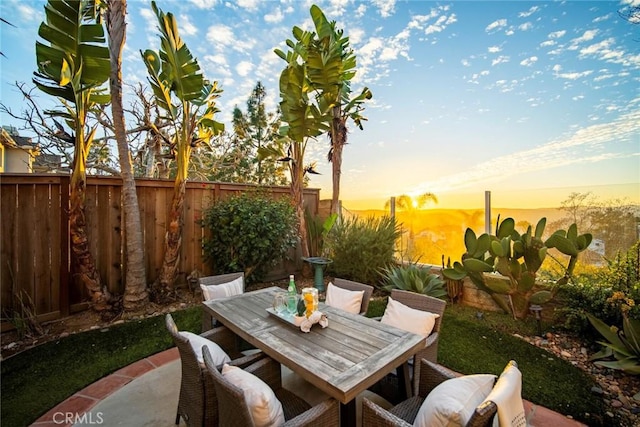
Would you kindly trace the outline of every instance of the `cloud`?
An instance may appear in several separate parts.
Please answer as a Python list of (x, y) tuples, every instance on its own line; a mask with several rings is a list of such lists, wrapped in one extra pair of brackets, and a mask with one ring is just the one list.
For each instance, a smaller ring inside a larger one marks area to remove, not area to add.
[(395, 13), (395, 6), (396, 0), (372, 0), (373, 5), (378, 8), (378, 13), (384, 18), (389, 17)]
[(271, 13), (265, 15), (264, 18), (265, 22), (275, 24), (280, 22), (284, 19), (284, 15), (280, 9), (281, 8), (275, 8), (275, 10)]
[(225, 57), (221, 54), (209, 54), (203, 56), (203, 60), (202, 65), (205, 70), (205, 75), (217, 76), (220, 75), (227, 78), (232, 76), (232, 73), (230, 69), (227, 61)]
[(566, 34), (566, 30), (562, 30), (550, 33), (549, 32), (548, 38), (551, 39), (556, 39), (561, 38)]
[(190, 20), (189, 16), (185, 15), (180, 15), (178, 22), (179, 31), (180, 35), (189, 36), (197, 35), (198, 29)]
[(458, 21), (455, 14), (451, 14), (450, 16), (443, 15), (439, 17), (435, 24), (428, 26), (425, 30), (425, 34), (431, 34), (437, 32), (442, 32), (448, 26)]
[(213, 9), (213, 8), (218, 2), (218, 0), (188, 0), (190, 1), (190, 3), (194, 4), (197, 8), (202, 9)]
[(209, 27), (207, 31), (206, 38), (213, 46), (210, 46), (218, 51), (226, 47), (235, 50), (243, 52), (250, 50), (255, 44), (255, 40), (248, 38), (240, 38), (236, 37), (231, 27), (229, 27), (223, 24), (216, 24)]
[[(413, 15), (406, 28), (410, 30), (423, 30), (426, 35), (442, 32), (449, 26), (457, 22), (457, 17), (455, 13), (450, 14), (446, 13), (450, 10), (450, 6), (438, 6), (430, 10), (429, 14), (425, 15)], [(434, 18), (435, 22), (429, 24)]]
[(492, 66), (498, 65), (500, 64), (509, 62), (510, 60), (509, 56), (502, 55), (492, 60)]
[(521, 60), (520, 65), (525, 66), (531, 66), (535, 64), (538, 60), (538, 57), (534, 56)]
[(594, 18), (593, 23), (598, 23), (606, 21), (612, 18), (612, 14), (610, 12), (609, 14), (602, 16)]
[(237, 64), (235, 68), (237, 73), (241, 76), (244, 77), (248, 75), (250, 71), (254, 68), (252, 63), (249, 61), (242, 61)]
[(639, 156), (637, 152), (628, 154), (611, 152), (610, 147), (623, 141), (633, 141), (640, 132), (640, 109), (621, 116), (612, 122), (588, 126), (577, 130), (572, 134), (558, 138), (534, 148), (494, 158), (489, 161), (479, 163), (471, 167), (467, 171), (442, 177), (436, 181), (420, 183), (415, 191), (426, 189), (437, 194), (449, 191), (456, 191), (487, 183), (508, 181), (519, 175), (532, 172), (539, 172), (575, 164), (583, 164), (596, 163), (610, 159), (634, 157)]
[(575, 38), (571, 40), (572, 45), (574, 46), (583, 42), (593, 40), (598, 33), (599, 32), (596, 28), (595, 30), (588, 30), (584, 32), (582, 36)]
[(260, 0), (237, 0), (236, 4), (240, 7), (247, 10), (251, 11), (255, 11), (258, 9), (259, 1)]
[(505, 19), (500, 19), (495, 21), (488, 25), (485, 29), (485, 31), (489, 33), (495, 31), (493, 30), (498, 30), (507, 26), (507, 20)]
[(27, 22), (34, 22), (43, 21), (44, 16), (43, 13), (23, 2), (17, 3), (17, 10), (19, 14), (21, 19)]
[(502, 48), (498, 46), (492, 46), (488, 47), (488, 52), (491, 53), (497, 53), (502, 51)]
[(519, 30), (523, 31), (527, 31), (532, 29), (533, 28), (533, 24), (530, 22), (525, 22), (527, 23), (520, 24), (518, 27)]
[(537, 6), (532, 6), (528, 11), (524, 12), (520, 12), (518, 15), (518, 17), (525, 18), (530, 16), (537, 12), (539, 9), (539, 7)]
[(593, 73), (593, 71), (591, 70), (587, 70), (582, 72), (560, 73), (557, 73), (556, 76), (560, 78), (571, 80), (576, 80), (589, 75)]

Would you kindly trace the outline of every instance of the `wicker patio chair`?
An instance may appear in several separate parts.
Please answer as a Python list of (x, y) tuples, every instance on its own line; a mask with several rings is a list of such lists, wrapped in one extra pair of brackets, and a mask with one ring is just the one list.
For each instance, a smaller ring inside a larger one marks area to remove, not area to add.
[[(411, 390), (415, 395), (418, 385), (420, 365), (417, 361), (424, 359), (436, 363), (438, 350), (439, 334), (446, 305), (446, 301), (425, 295), (397, 289), (393, 289), (390, 295), (392, 299), (414, 309), (431, 312), (440, 315), (435, 321), (433, 329), (426, 341), (425, 347), (418, 352), (408, 363), (414, 367), (411, 371)], [(400, 375), (400, 368), (394, 373), (389, 374), (369, 389), (392, 403), (397, 403), (399, 398), (402, 394), (399, 389), (398, 375)]]
[(359, 315), (366, 315), (368, 308), (370, 299), (373, 293), (374, 288), (372, 286), (357, 282), (339, 278), (334, 278), (332, 282), (335, 286), (348, 290), (353, 291), (364, 291)]
[[(269, 357), (265, 357), (244, 369), (264, 381), (274, 392), (277, 398), (281, 402), (284, 414), (286, 427), (295, 426), (339, 426), (339, 408), (338, 400), (330, 398), (312, 407), (305, 401), (292, 392), (282, 388), (280, 364)], [(227, 380), (212, 364), (212, 358), (207, 348), (203, 349), (205, 363), (210, 380), (215, 384), (217, 394), (220, 425), (231, 427), (249, 427), (254, 425), (243, 391)]]
[[(180, 334), (171, 314), (166, 314), (166, 326), (180, 354), (181, 366), (181, 381), (179, 398), (175, 422), (177, 426), (182, 416), (188, 426), (218, 426), (217, 402), (214, 385), (205, 374), (206, 369), (203, 364), (198, 362), (197, 356), (187, 338)], [(200, 335), (214, 342), (227, 353), (232, 360), (231, 364), (243, 367), (263, 357), (263, 352), (250, 355), (244, 355), (238, 349), (238, 337), (226, 327), (220, 326)]]
[[(243, 288), (243, 292), (245, 287), (244, 278), (244, 272), (237, 272), (235, 273), (231, 273), (219, 275), (209, 276), (199, 278), (199, 285), (203, 285), (207, 286), (224, 284), (232, 281), (242, 276)], [(203, 310), (202, 319), (202, 332), (209, 330), (216, 325), (215, 319), (205, 310)], [(203, 293), (203, 301), (205, 300)]]
[[(418, 394), (400, 403), (388, 410), (384, 409), (365, 397), (362, 401), (362, 425), (369, 427), (388, 427), (395, 426), (408, 427), (412, 426), (422, 404), (429, 393), (439, 384), (448, 379), (455, 378), (457, 374), (441, 366), (424, 359), (420, 361)], [(475, 408), (475, 411), (465, 427), (488, 427), (492, 425), (494, 416), (497, 412), (497, 407), (495, 403), (489, 401)]]

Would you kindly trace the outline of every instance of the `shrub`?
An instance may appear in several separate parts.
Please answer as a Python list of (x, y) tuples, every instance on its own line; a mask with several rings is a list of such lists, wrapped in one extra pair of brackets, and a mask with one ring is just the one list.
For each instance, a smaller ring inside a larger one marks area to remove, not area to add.
[(394, 219), (387, 216), (377, 218), (372, 217), (347, 219), (336, 224), (328, 236), (328, 241), (330, 257), (333, 261), (329, 266), (330, 271), (336, 276), (365, 283), (375, 284), (379, 278), (379, 271), (391, 265), (394, 261), (395, 243), (400, 235), (400, 230)]
[(627, 313), (632, 318), (640, 318), (640, 275), (639, 271), (640, 241), (628, 250), (627, 254), (618, 254), (614, 260), (609, 261), (607, 266), (595, 272), (578, 276), (575, 283), (569, 283), (561, 288), (560, 294), (565, 306), (557, 311), (562, 318), (564, 327), (576, 333), (585, 333), (593, 335), (594, 331), (587, 318), (586, 313), (590, 314), (607, 324), (621, 326), (623, 322), (622, 315), (616, 304), (612, 303), (614, 294), (619, 295), (634, 302)]
[(413, 263), (411, 264), (391, 267), (383, 269), (383, 277), (384, 289), (389, 291), (393, 289), (398, 289), (431, 296), (437, 298), (444, 298), (447, 294), (444, 287), (444, 282), (438, 275), (431, 273), (429, 267), (421, 267)]
[(289, 249), (295, 246), (297, 239), (297, 221), (294, 208), (289, 199), (275, 199), (256, 193), (243, 193), (245, 194), (230, 197), (216, 203), (205, 212), (202, 225), (210, 231), (210, 237), (205, 239), (204, 244), (205, 257), (211, 261), (214, 271), (218, 274), (240, 271), (244, 271), (248, 281), (261, 280), (270, 268), (285, 257)]

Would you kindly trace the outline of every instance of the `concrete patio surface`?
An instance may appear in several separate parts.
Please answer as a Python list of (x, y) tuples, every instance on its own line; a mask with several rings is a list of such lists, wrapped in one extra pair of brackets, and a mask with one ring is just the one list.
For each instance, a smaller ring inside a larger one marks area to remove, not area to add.
[[(31, 425), (36, 427), (55, 426), (75, 427), (100, 425), (137, 427), (152, 426), (167, 427), (174, 426), (180, 383), (180, 367), (179, 356), (176, 347), (134, 363), (86, 387), (50, 410)], [(577, 427), (585, 425), (563, 415), (540, 406), (525, 401), (525, 408), (530, 426), (537, 427), (551, 426), (558, 427)], [(288, 389), (293, 390), (309, 403), (313, 405), (327, 398), (325, 394), (308, 383), (289, 370), (283, 367), (283, 385)], [(358, 396), (358, 400), (365, 396), (384, 407), (390, 407), (389, 403), (375, 394), (367, 391)], [(357, 418), (359, 424), (361, 405), (357, 403)], [(180, 427), (186, 425), (181, 419)]]

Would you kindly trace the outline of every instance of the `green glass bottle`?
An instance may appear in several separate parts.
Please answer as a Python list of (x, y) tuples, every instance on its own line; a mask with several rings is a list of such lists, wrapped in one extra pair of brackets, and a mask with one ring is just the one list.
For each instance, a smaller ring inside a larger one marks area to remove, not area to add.
[(297, 290), (296, 288), (294, 279), (294, 275), (290, 275), (289, 277), (288, 294), (291, 295), (295, 295), (297, 294)]

